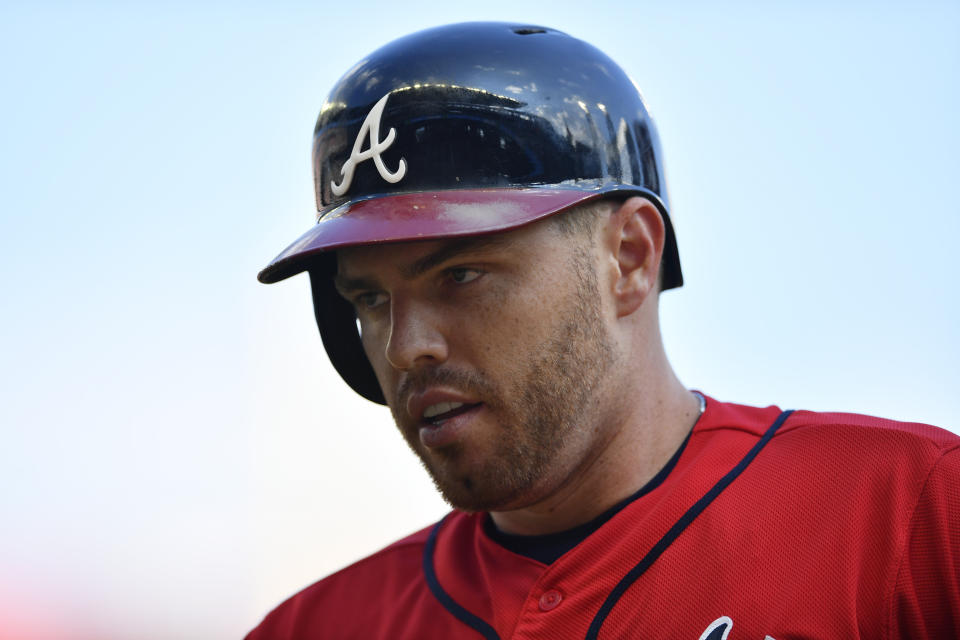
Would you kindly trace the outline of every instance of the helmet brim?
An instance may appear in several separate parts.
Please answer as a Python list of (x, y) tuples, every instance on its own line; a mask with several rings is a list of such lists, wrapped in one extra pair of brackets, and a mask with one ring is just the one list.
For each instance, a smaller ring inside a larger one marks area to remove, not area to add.
[(620, 185), (619, 189), (509, 188), (441, 191), (406, 193), (349, 202), (324, 214), (319, 222), (278, 255), (257, 277), (262, 283), (274, 283), (309, 269), (314, 259), (323, 252), (352, 246), (434, 239), (502, 232), (539, 220), (579, 204), (622, 190)]

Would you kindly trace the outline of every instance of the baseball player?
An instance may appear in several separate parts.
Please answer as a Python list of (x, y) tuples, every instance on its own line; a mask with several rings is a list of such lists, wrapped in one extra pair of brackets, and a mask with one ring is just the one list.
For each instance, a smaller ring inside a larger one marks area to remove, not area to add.
[(313, 142), (319, 221), (259, 274), (268, 284), (308, 270), (320, 333), (330, 359), (347, 384), (367, 399), (389, 406), (397, 426), (454, 510), (446, 518), (309, 587), (277, 607), (248, 636), (249, 640), (355, 638), (364, 640), (634, 638), (721, 640), (960, 637), (960, 438), (938, 428), (853, 415), (727, 404), (683, 387), (669, 365), (659, 334), (658, 295), (683, 283), (655, 127), (634, 84), (614, 62), (590, 45), (547, 27), (474, 22), (432, 29), (399, 39), (366, 57), (338, 82), (321, 110)]

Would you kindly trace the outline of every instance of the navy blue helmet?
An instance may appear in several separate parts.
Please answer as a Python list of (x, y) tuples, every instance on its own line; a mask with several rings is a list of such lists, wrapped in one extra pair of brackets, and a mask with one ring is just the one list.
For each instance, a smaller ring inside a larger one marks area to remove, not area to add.
[(354, 390), (376, 403), (385, 401), (361, 344), (352, 307), (333, 289), (334, 249), (359, 245), (494, 233), (512, 229), (594, 199), (642, 195), (658, 206), (667, 228), (661, 279), (663, 289), (678, 287), (683, 283), (676, 242), (670, 218), (658, 134), (636, 85), (611, 59), (591, 45), (550, 28), (505, 23), (464, 23), (428, 29), (396, 40), (365, 57), (340, 79), (323, 105), (314, 131), (313, 164), (318, 211), (317, 222), (259, 273), (261, 282), (272, 283), (306, 270), (310, 272), (316, 317), (326, 350), (338, 372)]

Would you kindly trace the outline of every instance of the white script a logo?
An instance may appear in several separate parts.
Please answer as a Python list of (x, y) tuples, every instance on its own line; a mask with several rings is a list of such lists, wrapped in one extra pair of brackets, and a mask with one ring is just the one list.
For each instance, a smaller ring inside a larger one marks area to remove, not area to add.
[[(395, 129), (391, 127), (383, 142), (378, 139), (382, 113), (390, 94), (388, 93), (381, 98), (371, 109), (364, 121), (355, 141), (350, 157), (341, 168), (342, 181), (339, 185), (331, 180), (331, 188), (334, 196), (340, 196), (346, 193), (351, 184), (356, 166), (360, 163), (373, 158), (377, 171), (383, 179), (390, 183), (397, 183), (404, 177), (406, 170), (406, 161), (401, 158), (396, 171), (391, 173), (387, 168), (380, 154), (392, 144), (396, 135)], [(365, 137), (369, 137), (369, 149), (361, 151), (363, 143)]]
[[(732, 619), (727, 616), (722, 616), (710, 624), (707, 628), (701, 635), (699, 640), (727, 640), (733, 625)], [(766, 635), (764, 640), (775, 640), (771, 636)]]

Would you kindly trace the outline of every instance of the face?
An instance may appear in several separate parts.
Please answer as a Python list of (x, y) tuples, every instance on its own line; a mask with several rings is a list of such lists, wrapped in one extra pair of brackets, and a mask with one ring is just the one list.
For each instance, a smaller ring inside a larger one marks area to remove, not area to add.
[(360, 322), (363, 344), (399, 429), (449, 503), (462, 510), (507, 510), (530, 506), (550, 495), (576, 475), (599, 445), (604, 409), (603, 388), (616, 357), (604, 315), (593, 244), (587, 237), (563, 235), (549, 222), (540, 222), (513, 232), (463, 240), (432, 241), (354, 248), (338, 253), (337, 289), (354, 304)]

